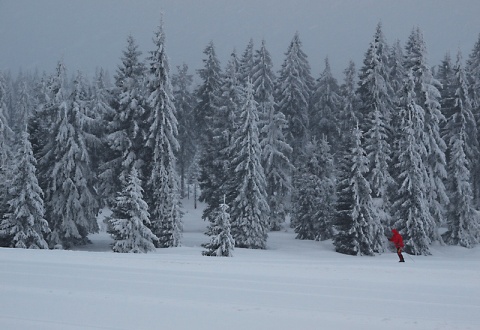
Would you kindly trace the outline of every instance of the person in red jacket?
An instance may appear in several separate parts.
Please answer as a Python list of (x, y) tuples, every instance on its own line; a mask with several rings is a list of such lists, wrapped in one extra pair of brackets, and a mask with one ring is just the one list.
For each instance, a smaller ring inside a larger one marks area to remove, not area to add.
[(388, 240), (392, 242), (393, 242), (397, 250), (397, 254), (399, 257), (399, 262), (405, 262), (405, 261), (402, 254), (402, 250), (404, 246), (403, 238), (402, 237), (399, 232), (395, 229), (392, 229), (392, 237)]

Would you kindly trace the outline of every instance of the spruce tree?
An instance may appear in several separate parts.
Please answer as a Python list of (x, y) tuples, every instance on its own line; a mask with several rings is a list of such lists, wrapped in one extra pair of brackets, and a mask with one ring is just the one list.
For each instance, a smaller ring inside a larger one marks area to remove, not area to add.
[(400, 117), (400, 131), (397, 155), (395, 159), (396, 179), (398, 187), (397, 197), (392, 206), (394, 222), (393, 227), (399, 231), (404, 238), (406, 253), (420, 255), (430, 255), (429, 245), (431, 241), (430, 234), (435, 225), (435, 221), (430, 211), (429, 206), (428, 182), (429, 176), (426, 164), (426, 156), (427, 150), (423, 139), (425, 110), (416, 103), (415, 88), (415, 78), (410, 70), (405, 82), (401, 100)]
[[(390, 51), (388, 64), (389, 70), (389, 78), (390, 84), (394, 93), (392, 102), (395, 106), (399, 106), (398, 94), (402, 91), (403, 87), (403, 83), (406, 76), (406, 73), (404, 65), (405, 58), (403, 48), (400, 41), (396, 40), (390, 47)], [(395, 110), (392, 117), (392, 120), (395, 120), (396, 114)]]
[(196, 124), (196, 136), (204, 150), (210, 143), (210, 130), (214, 116), (216, 107), (217, 99), (221, 84), (221, 72), (220, 63), (217, 57), (214, 44), (211, 41), (204, 50), (206, 57), (203, 61), (205, 66), (202, 69), (198, 70), (198, 74), (202, 82), (196, 90), (197, 104), (194, 110), (194, 120)]
[(209, 119), (208, 123), (209, 127), (206, 137), (205, 144), (208, 140), (209, 143), (203, 145), (203, 150), (200, 162), (201, 171), (199, 180), (200, 180), (201, 193), (200, 200), (206, 202), (206, 207), (203, 213), (203, 219), (214, 222), (215, 218), (213, 215), (219, 207), (219, 203), (224, 196), (226, 200), (224, 204), (231, 204), (234, 197), (234, 175), (231, 174), (231, 163), (234, 156), (232, 152), (234, 133), (238, 128), (237, 120), (239, 116), (240, 106), (244, 99), (244, 93), (240, 77), (240, 65), (235, 50), (231, 54), (230, 58), (223, 73), (221, 73), (221, 79), (218, 83), (218, 88), (215, 92), (214, 101), (212, 105), (212, 115)]
[[(255, 52), (251, 79), (253, 84), (254, 92), (254, 97), (258, 104), (258, 109), (260, 124), (260, 128), (266, 125), (271, 107), (277, 106), (274, 99), (275, 93), (275, 85), (276, 77), (273, 68), (272, 59), (270, 53), (267, 49), (265, 40), (262, 40), (261, 48)], [(263, 139), (264, 135), (261, 128), (261, 139)]]
[[(441, 85), (442, 85), (440, 102), (441, 106), (441, 111), (446, 120), (441, 123), (441, 131), (442, 137), (447, 144), (447, 150), (448, 148), (448, 133), (447, 124), (449, 119), (454, 112), (455, 92), (455, 88), (454, 84), (455, 78), (452, 61), (449, 53), (446, 53), (441, 63), (438, 67), (435, 75)], [(448, 155), (448, 150), (446, 153), (446, 157), (447, 167), (449, 162)]]
[(152, 162), (147, 173), (148, 178), (146, 191), (150, 194), (146, 198), (150, 211), (152, 231), (159, 239), (156, 247), (174, 247), (180, 244), (182, 226), (181, 217), (179, 189), (179, 179), (176, 170), (176, 162), (175, 153), (179, 147), (177, 138), (178, 134), (177, 126), (176, 111), (173, 101), (173, 89), (171, 84), (168, 60), (165, 49), (165, 36), (162, 22), (155, 34), (154, 41), (155, 50), (151, 51), (148, 90), (149, 94), (148, 103), (151, 113), (148, 119), (149, 128), (146, 146), (152, 152)]
[(350, 61), (346, 69), (343, 71), (344, 75), (344, 81), (340, 88), (340, 95), (341, 99), (340, 103), (339, 118), (340, 130), (342, 133), (340, 137), (340, 148), (338, 154), (342, 154), (347, 151), (347, 146), (351, 145), (352, 133), (355, 128), (358, 121), (359, 121), (358, 109), (358, 97), (356, 93), (356, 76), (357, 74), (354, 61)]
[(271, 230), (280, 230), (286, 218), (288, 211), (288, 200), (291, 190), (291, 177), (293, 169), (290, 160), (292, 149), (286, 141), (285, 132), (287, 126), (287, 122), (284, 115), (276, 108), (274, 98), (274, 90), (275, 76), (273, 70), (273, 65), (270, 54), (266, 48), (266, 44), (263, 40), (261, 48), (255, 52), (252, 80), (254, 91), (254, 97), (258, 104), (257, 108), (259, 116), (260, 138), (260, 142), (262, 149), (262, 165), (264, 169), (267, 185), (267, 196), (270, 211), (269, 220)]
[(6, 193), (8, 185), (6, 184), (9, 178), (9, 160), (11, 157), (11, 150), (14, 133), (13, 132), (8, 124), (6, 116), (7, 111), (7, 100), (6, 81), (2, 72), (0, 70), (0, 188), (2, 188), (0, 191), (0, 216), (5, 211), (7, 195)]
[(291, 224), (296, 234), (296, 239), (307, 240), (313, 240), (318, 236), (320, 224), (320, 220), (315, 217), (316, 210), (321, 201), (321, 193), (319, 189), (320, 184), (318, 159), (314, 144), (309, 143), (298, 160), (298, 164), (293, 175), (292, 201)]
[[(401, 118), (400, 118), (398, 109), (401, 107), (400, 100), (401, 94), (403, 90), (404, 81), (407, 76), (404, 65), (405, 58), (402, 46), (399, 40), (398, 40), (391, 45), (389, 61), (389, 80), (393, 91), (393, 95), (391, 95), (391, 102), (394, 108), (391, 118), (390, 129), (391, 127), (391, 139), (390, 144), (392, 151), (392, 157), (397, 153), (399, 136), (401, 134), (400, 129)], [(392, 177), (395, 177), (395, 168), (391, 165), (390, 172)], [(391, 188), (392, 193), (396, 192), (395, 183)], [(389, 234), (392, 230), (388, 230)]]
[(337, 173), (335, 166), (336, 163), (329, 144), (325, 137), (319, 142), (318, 151), (319, 151), (318, 160), (320, 168), (319, 176), (320, 180), (319, 185), (317, 190), (320, 192), (321, 203), (317, 205), (316, 212), (313, 217), (319, 221), (319, 225), (316, 240), (325, 240), (333, 238), (334, 232), (334, 220), (336, 211), (335, 210), (337, 199), (336, 189)]
[(332, 238), (333, 232), (333, 223), (335, 212), (336, 199), (335, 188), (335, 173), (333, 157), (330, 151), (330, 147), (326, 138), (321, 139), (318, 143), (315, 139), (306, 146), (305, 152), (300, 159), (299, 165), (296, 169), (294, 177), (294, 186), (292, 196), (292, 214), (291, 219), (297, 239), (324, 240)]
[(46, 215), (51, 227), (50, 245), (56, 247), (69, 248), (75, 245), (81, 245), (88, 242), (88, 234), (98, 232), (98, 224), (96, 220), (98, 209), (98, 202), (94, 188), (90, 156), (87, 149), (87, 144), (90, 137), (83, 129), (92, 118), (87, 117), (85, 109), (86, 102), (83, 98), (81, 82), (81, 74), (78, 74), (74, 82), (73, 90), (68, 97), (63, 93), (58, 96), (56, 107), (56, 119), (53, 124), (53, 145), (45, 145), (48, 149), (45, 160), (50, 161), (44, 166), (51, 166), (51, 170), (47, 171), (48, 178), (45, 203), (46, 207)]
[(80, 129), (81, 129), (89, 160), (87, 165), (89, 173), (85, 178), (87, 186), (93, 189), (95, 197), (97, 201), (96, 205), (93, 204), (90, 206), (94, 207), (94, 213), (96, 214), (98, 210), (98, 204), (97, 183), (98, 165), (100, 161), (100, 157), (99, 153), (103, 152), (102, 146), (103, 124), (103, 114), (96, 111), (101, 111), (98, 107), (98, 103), (93, 102), (99, 100), (93, 97), (91, 92), (92, 88), (88, 84), (82, 73), (79, 70), (73, 82), (73, 91), (70, 97), (74, 111), (78, 112)]
[(19, 248), (24, 248), (47, 249), (48, 245), (46, 241), (46, 236), (50, 231), (48, 224), (44, 217), (45, 210), (43, 200), (43, 193), (38, 183), (36, 175), (36, 163), (29, 140), (28, 132), (24, 131), (22, 135), (14, 169), (14, 175), (10, 189), (10, 194), (11, 198), (8, 202), (9, 207), (8, 212), (0, 222), (0, 236), (4, 242), (8, 240), (8, 246)]
[(312, 97), (309, 118), (310, 132), (312, 136), (319, 140), (326, 136), (328, 142), (336, 149), (339, 144), (341, 134), (339, 124), (339, 120), (341, 100), (339, 87), (337, 81), (332, 75), (328, 57), (325, 60), (325, 69), (317, 80)]
[(365, 133), (365, 138), (364, 147), (367, 153), (369, 160), (369, 170), (367, 176), (372, 192), (372, 197), (383, 198), (383, 207), (388, 208), (387, 190), (393, 181), (389, 171), (391, 159), (392, 142), (391, 129), (391, 121), (393, 110), (393, 105), (394, 93), (390, 83), (389, 60), (389, 50), (383, 34), (381, 24), (378, 23), (374, 37), (366, 53), (360, 73), (358, 93), (360, 101), (359, 109), (360, 115), (360, 124)]
[[(105, 70), (101, 69), (96, 72), (92, 88), (89, 110), (89, 116), (94, 119), (94, 122), (89, 125), (88, 130), (92, 135), (96, 137), (96, 143), (88, 145), (89, 151), (92, 156), (92, 166), (98, 179), (100, 173), (100, 169), (101, 165), (108, 161), (109, 147), (105, 142), (108, 131), (107, 127), (115, 115), (116, 111), (112, 108), (113, 100), (112, 89), (107, 86), (106, 79), (106, 75)], [(97, 182), (95, 185), (97, 190), (100, 186)]]
[(290, 161), (290, 157), (292, 150), (286, 141), (284, 133), (286, 122), (284, 115), (275, 108), (272, 99), (269, 110), (265, 106), (264, 110), (268, 111), (266, 119), (261, 131), (263, 139), (260, 141), (262, 149), (262, 165), (264, 169), (266, 184), (267, 198), (270, 211), (269, 217), (270, 227), (271, 230), (280, 230), (286, 219), (288, 212), (287, 202), (292, 189), (291, 178), (294, 168)]
[(394, 92), (390, 83), (390, 50), (383, 33), (381, 24), (379, 23), (376, 28), (374, 36), (364, 57), (363, 64), (359, 74), (358, 91), (360, 99), (360, 106), (359, 110), (362, 115), (360, 123), (366, 133), (369, 130), (371, 125), (368, 121), (372, 118), (372, 113), (376, 110), (380, 111), (384, 116), (386, 121), (389, 122), (393, 111), (390, 98)]
[(244, 99), (244, 87), (240, 79), (240, 64), (237, 56), (235, 50), (231, 54), (228, 62), (222, 75), (217, 102), (214, 113), (214, 118), (212, 122), (213, 128), (213, 133), (216, 139), (218, 139), (220, 135), (224, 135), (224, 139), (229, 143), (231, 139), (231, 135), (237, 128), (237, 119), (239, 115), (239, 108)]
[[(214, 194), (219, 201), (222, 195), (226, 198), (225, 203), (231, 205), (234, 194), (230, 193), (235, 189), (231, 185), (235, 185), (234, 180), (235, 175), (231, 171), (232, 168), (231, 163), (234, 157), (233, 152), (234, 135), (237, 130), (239, 125), (238, 121), (240, 109), (244, 100), (244, 88), (240, 78), (240, 64), (234, 50), (231, 55), (230, 59), (224, 71), (223, 77), (219, 93), (218, 101), (212, 126), (213, 145), (209, 147), (210, 154), (209, 156), (214, 158), (216, 182), (219, 184)], [(212, 207), (218, 203), (208, 206)]]
[(314, 83), (306, 54), (302, 51), (302, 44), (298, 33), (296, 33), (291, 42), (286, 53), (286, 57), (282, 65), (278, 76), (276, 90), (276, 98), (278, 109), (284, 114), (288, 124), (288, 129), (286, 132), (287, 141), (293, 149), (292, 158), (292, 162), (295, 166), (295, 161), (297, 157), (302, 151), (308, 140), (308, 130), (309, 124), (308, 115), (309, 103)]
[(187, 176), (187, 182), (189, 186), (188, 192), (188, 196), (186, 197), (190, 198), (190, 191), (192, 191), (193, 195), (194, 202), (194, 206), (195, 210), (197, 207), (197, 203), (199, 192), (200, 164), (199, 166), (200, 158), (200, 151), (199, 153), (196, 149), (194, 156), (190, 165), (188, 169)]
[(136, 168), (132, 166), (123, 188), (119, 193), (112, 208), (112, 214), (108, 221), (109, 221), (110, 232), (114, 238), (115, 242), (112, 248), (114, 252), (127, 253), (143, 253), (155, 251), (155, 243), (158, 239), (148, 227), (150, 222), (147, 203), (143, 200), (143, 190), (141, 187), (141, 181), (138, 177), (138, 173)]
[(33, 99), (31, 95), (31, 91), (25, 77), (21, 77), (18, 79), (22, 79), (16, 84), (18, 85), (15, 97), (15, 106), (14, 104), (15, 112), (11, 116), (11, 124), (9, 125), (14, 133), (14, 134), (18, 136), (18, 140), (21, 140), (21, 136), (25, 127), (25, 123), (27, 123), (28, 119), (32, 112), (33, 106)]
[(143, 164), (142, 160), (146, 133), (143, 121), (145, 115), (146, 99), (144, 88), (145, 65), (139, 59), (141, 54), (133, 36), (128, 36), (127, 41), (127, 46), (122, 58), (115, 77), (115, 84), (112, 101), (115, 112), (107, 124), (105, 140), (109, 150), (100, 169), (100, 193), (107, 202), (113, 202), (117, 193), (122, 190), (122, 185), (126, 180), (134, 162), (139, 172), (139, 178), (143, 176)]
[[(447, 53), (438, 68), (436, 73), (436, 77), (442, 86), (441, 92), (441, 101), (440, 99), (442, 113), (447, 120), (453, 113), (454, 102), (455, 96), (454, 78), (453, 66), (450, 55), (451, 54)], [(445, 132), (444, 127), (446, 123), (446, 120), (442, 126), (442, 134), (446, 133)]]
[(480, 229), (479, 214), (474, 207), (474, 198), (471, 177), (471, 173), (478, 160), (478, 150), (477, 129), (468, 92), (466, 74), (462, 64), (461, 54), (459, 52), (454, 70), (454, 80), (453, 84), (456, 88), (454, 96), (453, 104), (446, 128), (448, 147), (448, 168), (449, 172), (448, 181), (450, 196), (450, 201), (447, 214), (448, 231), (443, 236), (446, 243), (471, 248), (480, 242)]
[(258, 111), (261, 118), (269, 112), (267, 109), (271, 108), (272, 97), (275, 92), (275, 85), (276, 77), (274, 72), (272, 59), (270, 53), (266, 47), (266, 43), (263, 39), (260, 49), (255, 52), (254, 61), (251, 80), (253, 84), (254, 92), (254, 97), (258, 104)]
[(253, 87), (251, 83), (247, 83), (246, 96), (241, 112), (239, 120), (240, 126), (235, 135), (235, 140), (233, 153), (234, 157), (232, 161), (232, 172), (234, 176), (232, 187), (233, 198), (231, 215), (232, 219), (232, 233), (237, 247), (259, 249), (265, 249), (266, 245), (268, 229), (268, 217), (269, 209), (267, 200), (265, 176), (263, 168), (261, 164), (261, 148), (259, 140), (258, 121), (257, 104), (253, 96)]
[[(55, 127), (60, 113), (64, 113), (67, 106), (68, 92), (66, 88), (66, 70), (63, 62), (59, 61), (56, 67), (55, 73), (45, 79), (40, 89), (40, 95), (37, 96), (39, 104), (29, 121), (29, 129), (32, 142), (32, 148), (37, 161), (38, 178), (40, 186), (44, 192), (44, 200), (46, 205), (51, 198), (50, 189), (50, 181), (51, 173), (55, 161), (53, 150), (56, 144), (55, 138)], [(47, 218), (50, 221), (48, 214), (49, 210), (45, 204)]]
[[(480, 33), (479, 37), (472, 50), (467, 61), (466, 71), (468, 80), (469, 94), (472, 104), (472, 111), (475, 118), (477, 124), (477, 128), (480, 128)], [(474, 196), (476, 206), (480, 208), (480, 163), (477, 161), (477, 166), (473, 169), (472, 176)], [(478, 138), (480, 139), (480, 135)]]
[(214, 256), (233, 257), (235, 242), (231, 234), (230, 215), (228, 211), (228, 206), (225, 202), (220, 204), (219, 208), (212, 215), (213, 219), (209, 219), (211, 224), (208, 226), (206, 234), (211, 237), (210, 242), (201, 245), (208, 250), (201, 252), (205, 256)]
[[(51, 131), (49, 130), (45, 130), (44, 127), (46, 123), (46, 110), (50, 100), (50, 95), (53, 95), (48, 91), (50, 84), (51, 76), (49, 77), (45, 72), (38, 82), (36, 82), (33, 88), (33, 104), (31, 114), (28, 119), (28, 129), (33, 152), (37, 160), (40, 158), (42, 148), (46, 139), (49, 135), (45, 134)], [(38, 164), (37, 169), (41, 173), (40, 163)], [(41, 185), (41, 175), (39, 176), (39, 182)]]
[(222, 73), (213, 42), (210, 42), (204, 51), (206, 58), (204, 60), (204, 68), (197, 70), (202, 82), (195, 92), (197, 97), (197, 104), (194, 110), (194, 119), (196, 128), (195, 133), (197, 144), (197, 150), (200, 154), (199, 163), (201, 171), (199, 179), (199, 183), (201, 190), (201, 194), (199, 200), (207, 204), (202, 216), (205, 220), (209, 218), (210, 213), (217, 208), (223, 194), (218, 194), (223, 181), (223, 177), (218, 175), (224, 172), (220, 164), (216, 160), (216, 147), (214, 139), (214, 131), (215, 119), (218, 108), (220, 89), (222, 82)]
[(423, 108), (424, 114), (423, 135), (421, 136), (422, 142), (426, 150), (424, 162), (429, 178), (425, 183), (427, 187), (428, 202), (432, 216), (435, 221), (430, 228), (425, 228), (431, 240), (442, 240), (437, 230), (438, 226), (445, 223), (444, 212), (444, 205), (448, 205), (448, 199), (444, 182), (446, 175), (446, 159), (445, 155), (446, 145), (441, 135), (440, 129), (441, 123), (445, 119), (441, 112), (441, 106), (439, 101), (441, 96), (439, 91), (440, 85), (438, 81), (434, 78), (430, 67), (427, 60), (427, 52), (422, 32), (417, 28), (411, 34), (406, 45), (405, 60), (404, 66), (406, 70), (410, 70), (413, 76), (414, 80), (415, 103)]
[(366, 152), (362, 146), (362, 135), (361, 130), (357, 127), (354, 131), (354, 145), (350, 155), (346, 155), (342, 176), (337, 189), (339, 195), (338, 199), (335, 226), (337, 232), (334, 237), (334, 245), (337, 252), (352, 255), (374, 255), (374, 253), (384, 251), (383, 231), (374, 207), (371, 195), (372, 191), (366, 177), (368, 170), (368, 160)]
[(239, 62), (239, 81), (244, 87), (250, 79), (251, 82), (253, 79), (253, 72), (255, 64), (254, 57), (254, 51), (253, 47), (254, 47), (253, 39), (250, 40)]
[(172, 76), (172, 82), (174, 98), (174, 102), (177, 113), (178, 127), (178, 133), (179, 149), (177, 153), (177, 164), (180, 177), (180, 196), (185, 198), (186, 194), (185, 189), (186, 189), (187, 171), (194, 157), (196, 148), (195, 144), (193, 115), (194, 97), (190, 89), (193, 82), (193, 76), (188, 73), (188, 65), (184, 64), (181, 66), (177, 66), (177, 74)]

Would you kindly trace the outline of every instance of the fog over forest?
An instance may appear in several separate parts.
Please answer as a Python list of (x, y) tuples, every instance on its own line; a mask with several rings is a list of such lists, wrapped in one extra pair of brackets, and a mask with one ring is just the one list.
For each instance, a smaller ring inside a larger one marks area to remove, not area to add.
[(37, 68), (41, 71), (52, 72), (58, 60), (63, 59), (70, 73), (80, 70), (92, 77), (97, 67), (103, 67), (113, 74), (117, 66), (128, 35), (134, 36), (142, 52), (146, 54), (152, 47), (152, 33), (159, 24), (160, 12), (164, 13), (167, 48), (172, 68), (185, 62), (194, 71), (202, 66), (202, 52), (209, 41), (214, 41), (220, 61), (225, 64), (232, 50), (243, 51), (251, 37), (257, 49), (264, 38), (272, 57), (274, 65), (278, 70), (292, 36), (298, 31), (311, 66), (313, 75), (317, 76), (323, 71), (324, 57), (329, 56), (333, 74), (339, 79), (351, 59), (359, 66), (378, 22), (383, 22), (383, 30), (388, 42), (392, 43), (398, 38), (404, 43), (415, 26), (423, 30), (431, 65), (438, 65), (447, 51), (455, 55), (459, 48), (465, 55), (470, 52), (480, 31), (478, 16), (480, 9), (480, 2), (476, 0), (439, 1), (435, 0), (404, 0), (400, 1), (380, 0), (303, 0), (297, 1), (275, 0), (244, 0), (238, 1), (204, 0), (161, 1), (153, 0), (134, 1), (130, 0), (41, 0), (0, 0), (0, 42), (2, 49), (0, 60), (0, 70), (16, 73), (19, 68), (29, 71)]

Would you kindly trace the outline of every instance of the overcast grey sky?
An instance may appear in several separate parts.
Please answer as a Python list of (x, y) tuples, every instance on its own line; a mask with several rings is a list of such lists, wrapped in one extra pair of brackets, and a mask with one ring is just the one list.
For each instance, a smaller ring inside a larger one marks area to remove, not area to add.
[(285, 52), (295, 32), (298, 31), (312, 68), (313, 77), (317, 77), (323, 69), (325, 56), (329, 57), (333, 72), (339, 80), (343, 79), (343, 71), (351, 58), (359, 67), (373, 35), (377, 24), (381, 20), (387, 40), (391, 45), (397, 38), (405, 42), (413, 28), (418, 26), (424, 33), (431, 65), (439, 64), (445, 53), (449, 50), (453, 57), (460, 48), (466, 59), (480, 35), (480, 0), (228, 0), (0, 0), (0, 70), (9, 71), (15, 74), (21, 68), (27, 72), (37, 68), (42, 71), (53, 72), (57, 60), (63, 59), (70, 74), (79, 69), (91, 76), (97, 67), (102, 67), (114, 73), (126, 44), (126, 39), (129, 34), (134, 36), (144, 56), (153, 48), (152, 39), (163, 11), (167, 42), (166, 46), (172, 69), (176, 73), (175, 66), (184, 62), (189, 65), (191, 73), (202, 66), (203, 51), (208, 42), (213, 41), (223, 68), (233, 48), (241, 55), (251, 37), (254, 41), (256, 49), (264, 38), (277, 71), (283, 61)]

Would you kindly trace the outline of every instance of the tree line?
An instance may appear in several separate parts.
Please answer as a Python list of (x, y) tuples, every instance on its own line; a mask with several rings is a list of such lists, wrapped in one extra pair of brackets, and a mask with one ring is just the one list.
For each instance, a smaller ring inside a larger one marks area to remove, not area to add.
[(379, 23), (358, 71), (354, 62), (348, 63), (341, 83), (332, 74), (328, 59), (319, 77), (314, 80), (298, 32), (289, 44), (279, 71), (275, 73), (265, 40), (256, 50), (252, 39), (240, 55), (233, 51), (224, 68), (217, 57), (213, 40), (204, 49), (203, 67), (197, 71), (199, 82), (195, 87), (187, 65), (178, 66), (176, 73), (171, 73), (165, 48), (165, 31), (161, 23), (154, 35), (153, 49), (144, 60), (133, 36), (129, 36), (111, 84), (108, 73), (100, 69), (91, 82), (79, 72), (69, 79), (64, 63), (59, 62), (53, 74), (20, 74), (15, 80), (10, 74), (0, 73), (0, 217), (0, 245), (24, 248), (67, 248), (88, 243), (88, 235), (98, 231), (97, 214), (102, 207), (110, 207), (113, 213), (107, 220), (108, 230), (114, 239), (114, 252), (148, 252), (156, 248), (177, 246), (181, 243), (182, 223), (181, 199), (190, 194), (206, 204), (203, 218), (209, 222), (205, 255), (230, 255), (234, 247), (265, 249), (269, 232), (291, 226), (299, 239), (332, 240), (337, 252), (354, 255), (373, 255), (388, 249), (386, 236), (394, 227), (404, 236), (407, 253), (429, 255), (432, 242), (472, 247), (480, 242), (480, 176), (478, 127), (480, 123), (480, 38), (465, 62), (459, 52), (453, 60), (448, 52), (441, 64), (430, 66), (421, 30), (415, 27), (404, 45), (399, 41), (388, 44)]

